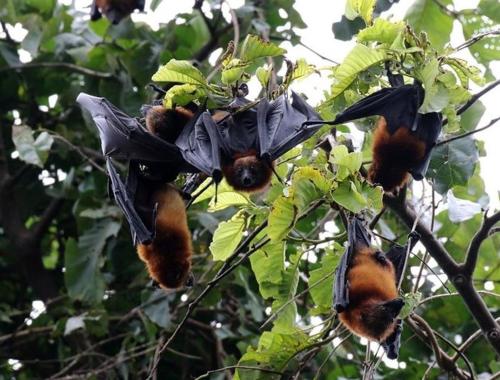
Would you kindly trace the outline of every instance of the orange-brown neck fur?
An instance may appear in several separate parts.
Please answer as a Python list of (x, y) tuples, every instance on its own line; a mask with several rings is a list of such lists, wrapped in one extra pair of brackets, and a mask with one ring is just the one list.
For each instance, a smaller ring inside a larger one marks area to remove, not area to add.
[(184, 201), (178, 191), (172, 186), (168, 184), (154, 194), (153, 200), (158, 203), (158, 207), (156, 221), (156, 235), (151, 244), (147, 245), (138, 244), (137, 249), (138, 255), (146, 264), (150, 276), (164, 288), (178, 288), (184, 286), (190, 274), (192, 250), (191, 234), (188, 227)]
[(395, 270), (389, 259), (381, 261), (377, 257), (377, 251), (371, 248), (364, 247), (356, 250), (348, 273), (349, 295), (349, 305), (345, 311), (339, 314), (339, 319), (352, 331), (358, 335), (372, 340), (383, 341), (392, 333), (395, 327), (394, 317), (382, 306), (385, 302), (395, 300), (399, 295), (396, 287)]
[(146, 117), (146, 124), (147, 128), (150, 132), (167, 141), (173, 143), (180, 134), (183, 128), (194, 115), (193, 112), (185, 108), (178, 106), (173, 110), (169, 110), (159, 104), (158, 106), (151, 107), (147, 112)]
[(248, 152), (234, 154), (233, 161), (226, 164), (222, 167), (223, 174), (227, 181), (234, 189), (238, 191), (254, 193), (265, 190), (271, 179), (273, 173), (270, 165), (257, 157), (255, 151)]
[(385, 191), (391, 192), (403, 186), (408, 181), (409, 177), (408, 171), (422, 160), (425, 154), (425, 143), (417, 138), (408, 128), (400, 127), (396, 132), (391, 135), (388, 130), (385, 119), (380, 117), (374, 132), (372, 150), (373, 157), (372, 164), (369, 169), (368, 178), (371, 183), (382, 185)]

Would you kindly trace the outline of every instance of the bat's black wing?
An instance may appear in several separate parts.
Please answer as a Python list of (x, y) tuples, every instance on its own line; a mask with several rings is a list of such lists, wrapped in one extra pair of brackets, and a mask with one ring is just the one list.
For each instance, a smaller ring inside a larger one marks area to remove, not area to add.
[(334, 123), (337, 124), (347, 122), (361, 118), (377, 115), (384, 117), (387, 123), (387, 127), (390, 133), (394, 133), (398, 128), (405, 127), (415, 131), (418, 120), (418, 110), (423, 102), (424, 92), (422, 86), (418, 83), (410, 85), (405, 85), (393, 88), (384, 88), (364, 98), (346, 109), (336, 117)]
[[(265, 100), (261, 101), (257, 109), (257, 122), (260, 156), (265, 159), (272, 161), (281, 156), (294, 147), (308, 139), (317, 131), (321, 128), (322, 124), (320, 115), (296, 93), (292, 92), (292, 103), (290, 103), (286, 94), (280, 96), (272, 102)], [(310, 121), (317, 121), (314, 125), (305, 126)]]
[(176, 140), (176, 144), (180, 149), (185, 160), (200, 171), (208, 175), (213, 177), (216, 182), (219, 182), (222, 178), (221, 150), (227, 150), (225, 142), (221, 135), (220, 129), (208, 111), (206, 111), (192, 118), (192, 122), (185, 126), (182, 132)]
[(404, 269), (407, 258), (407, 252), (411, 251), (416, 243), (418, 242), (419, 238), (418, 234), (414, 231), (409, 237), (407, 243), (403, 246), (396, 244), (389, 249), (385, 254), (386, 258), (390, 260), (395, 268), (396, 280), (396, 284), (399, 284)]
[(430, 163), (431, 153), (441, 132), (442, 126), (442, 113), (431, 112), (433, 113), (420, 114), (417, 126), (416, 133), (419, 139), (425, 142), (426, 148), (424, 157), (419, 164), (410, 170), (410, 172), (415, 180), (419, 180), (423, 179)]
[(339, 313), (344, 311), (349, 306), (349, 285), (347, 279), (349, 268), (354, 254), (356, 250), (362, 247), (369, 247), (371, 239), (362, 221), (359, 218), (355, 217), (349, 222), (348, 231), (348, 245), (341, 259), (336, 271), (334, 286), (334, 309)]
[(90, 12), (91, 21), (95, 21), (101, 18), (102, 16), (102, 15), (96, 3), (96, 0), (95, 0), (92, 2), (91, 9), (91, 14)]
[[(396, 286), (398, 286), (404, 271), (407, 254), (412, 249), (419, 239), (419, 236), (416, 232), (412, 232), (409, 236), (406, 246), (395, 245), (388, 250), (385, 254), (387, 259), (388, 259), (392, 262), (395, 269), (395, 276)], [(402, 330), (402, 321), (398, 318), (396, 322), (396, 327), (393, 333), (383, 342), (381, 344), (389, 359), (397, 359), (399, 353)]]
[(392, 334), (384, 341), (381, 344), (389, 359), (397, 359), (398, 357), (401, 342), (402, 326), (403, 323), (401, 319), (396, 320), (396, 327)]
[[(123, 212), (129, 224), (134, 243), (150, 243), (154, 236), (155, 205), (151, 203), (151, 196), (154, 190), (154, 182), (163, 183), (167, 181), (172, 181), (182, 171), (194, 171), (184, 160), (178, 147), (159, 138), (150, 133), (134, 118), (130, 117), (103, 98), (94, 97), (83, 93), (78, 96), (77, 101), (81, 106), (89, 112), (98, 130), (101, 141), (102, 151), (106, 158), (106, 163), (113, 197)], [(123, 181), (111, 158), (127, 161), (129, 170), (126, 182)]]

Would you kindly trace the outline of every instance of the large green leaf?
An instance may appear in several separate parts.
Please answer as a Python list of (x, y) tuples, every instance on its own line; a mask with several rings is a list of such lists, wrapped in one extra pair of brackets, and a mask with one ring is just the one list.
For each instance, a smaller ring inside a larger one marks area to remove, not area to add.
[[(308, 283), (309, 291), (313, 300), (315, 305), (314, 314), (326, 313), (332, 310), (332, 297), (333, 281), (335, 276), (334, 273), (339, 260), (339, 253), (328, 248), (322, 258), (319, 267), (311, 271)], [(342, 248), (336, 244), (336, 248)]]
[(150, 291), (144, 291), (141, 298), (144, 306), (142, 308), (144, 312), (148, 317), (148, 318), (159, 326), (165, 329), (169, 327), (171, 323), (170, 303), (174, 295), (166, 293), (163, 289), (158, 289), (152, 292)]
[(207, 85), (206, 79), (201, 72), (188, 61), (185, 61), (172, 59), (165, 65), (160, 67), (157, 72), (153, 75), (152, 80), (158, 82), (165, 82), (190, 84), (202, 87)]
[(268, 244), (251, 255), (250, 260), (251, 266), (259, 286), (260, 292), (263, 298), (268, 298), (276, 296), (276, 285), (282, 282), (282, 272), (285, 268), (284, 241), (272, 244)]
[(45, 162), (48, 158), (49, 152), (54, 141), (52, 137), (49, 133), (45, 132), (40, 133), (35, 141), (32, 129), (27, 126), (21, 125), (14, 125), (12, 128), (12, 139), (19, 154), (19, 158), (25, 162), (41, 167), (43, 167)]
[[(441, 10), (439, 6), (434, 0), (415, 0), (406, 13), (405, 20), (418, 32), (426, 32), (429, 38), (434, 47), (441, 48), (449, 41), (453, 25), (453, 18)], [(444, 5), (449, 5), (452, 0), (445, 0), (440, 2)]]
[(280, 196), (274, 203), (271, 211), (269, 215), (269, 220), (267, 230), (268, 234), (272, 241), (279, 241), (285, 238), (288, 233), (294, 226), (298, 211), (297, 207), (295, 206), (292, 197)]
[(209, 249), (213, 256), (214, 260), (220, 261), (224, 261), (231, 255), (238, 245), (240, 241), (246, 225), (246, 220), (244, 214), (240, 211), (231, 218), (230, 220), (221, 222), (213, 235), (213, 239)]
[(373, 10), (375, 6), (376, 0), (347, 0), (346, 5), (345, 14), (348, 19), (352, 20), (359, 16), (364, 20), (366, 24), (370, 24), (372, 19)]
[(478, 153), (475, 142), (472, 138), (462, 138), (436, 148), (433, 153), (428, 173), (429, 176), (435, 179), (435, 188), (440, 194), (444, 194), (449, 189), (457, 185), (465, 185), (474, 172), (475, 165), (478, 160)]
[(248, 35), (242, 45), (241, 52), (241, 60), (248, 62), (255, 60), (259, 58), (277, 56), (285, 54), (286, 50), (270, 42), (264, 40), (260, 37), (255, 35)]
[(117, 222), (110, 219), (103, 219), (94, 224), (91, 228), (83, 232), (77, 243), (73, 238), (67, 240), (65, 252), (65, 273), (64, 277), (69, 296), (74, 299), (80, 300), (91, 303), (97, 303), (101, 302), (105, 288), (105, 284), (103, 276), (100, 271), (101, 263), (101, 254), (108, 238), (117, 235), (121, 225)]
[(358, 33), (357, 38), (358, 42), (374, 42), (385, 43), (391, 45), (398, 36), (398, 35), (404, 31), (405, 27), (405, 22), (391, 22), (387, 20), (381, 18), (377, 18), (372, 26), (366, 28), (362, 30)]
[(384, 50), (377, 48), (370, 48), (361, 44), (357, 44), (349, 53), (342, 63), (337, 68), (335, 74), (335, 82), (332, 88), (332, 97), (335, 97), (341, 94), (356, 78), (360, 73), (372, 66), (387, 59), (387, 54)]
[[(500, 60), (500, 35), (491, 35), (471, 45), (469, 49), (477, 61), (484, 64), (487, 64), (492, 61)], [(485, 16), (480, 17), (474, 13), (470, 15), (461, 15), (460, 20), (462, 25), (464, 37), (467, 40), (475, 36), (476, 35), (484, 32), (490, 30), (498, 29), (498, 25), (489, 18)], [(497, 1), (495, 12), (500, 12), (500, 6)]]

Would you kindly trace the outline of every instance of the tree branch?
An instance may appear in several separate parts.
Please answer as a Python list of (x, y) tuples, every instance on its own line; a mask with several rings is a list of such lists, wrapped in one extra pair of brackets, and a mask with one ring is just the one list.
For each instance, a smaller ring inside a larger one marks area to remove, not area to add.
[(468, 136), (472, 135), (487, 129), (496, 124), (500, 119), (500, 117), (491, 120), (487, 125), (477, 129), (467, 132), (463, 134), (452, 137), (448, 139), (444, 140), (441, 141), (436, 144), (436, 147), (439, 146), (450, 143), (450, 142), (467, 137)]
[(494, 29), (496, 30), (492, 30), (481, 33), (471, 38), (460, 45), (456, 48), (453, 50), (457, 51), (461, 50), (470, 46), (478, 42), (484, 38), (490, 36), (496, 35), (500, 35), (500, 29)]
[(474, 236), (469, 246), (467, 253), (465, 262), (462, 268), (463, 274), (468, 277), (472, 276), (477, 263), (478, 253), (479, 255), (479, 249), (483, 241), (488, 238), (490, 230), (496, 223), (500, 221), (500, 210), (490, 217), (488, 217), (485, 213), (482, 225), (481, 226)]
[[(457, 264), (443, 246), (424, 225), (418, 223), (416, 229), (421, 236), (421, 241), (430, 254), (438, 263), (444, 272), (451, 280), (460, 294), (464, 302), (489, 342), (496, 352), (500, 354), (500, 327), (496, 322), (485, 303), (476, 290), (473, 285), (472, 277), (463, 273), (463, 265)], [(411, 229), (416, 217), (415, 213), (407, 206), (405, 201), (389, 195), (385, 195), (384, 199), (384, 203), (390, 207), (403, 221)], [(496, 220), (497, 217), (495, 213), (490, 219)]]
[[(459, 115), (463, 113), (469, 108), (481, 97), (485, 94), (493, 89), (498, 85), (500, 84), (500, 80), (496, 80), (479, 92), (471, 97), (464, 105), (457, 110), (457, 115)], [(448, 124), (448, 119), (445, 119), (442, 125), (444, 126)]]
[(54, 198), (50, 203), (43, 213), (39, 221), (32, 230), (33, 238), (37, 242), (39, 242), (50, 226), (50, 225), (57, 214), (60, 210), (64, 202), (64, 198)]
[(114, 77), (114, 75), (110, 73), (96, 71), (88, 68), (76, 65), (71, 63), (61, 62), (35, 62), (33, 63), (28, 63), (20, 65), (14, 65), (0, 68), (0, 73), (4, 72), (29, 69), (46, 68), (64, 69), (68, 70), (89, 76), (91, 76), (103, 79), (109, 79)]

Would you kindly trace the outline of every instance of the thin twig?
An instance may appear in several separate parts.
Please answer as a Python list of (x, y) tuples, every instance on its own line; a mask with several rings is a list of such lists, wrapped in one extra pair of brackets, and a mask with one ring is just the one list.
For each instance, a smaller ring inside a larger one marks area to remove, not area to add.
[(439, 146), (450, 143), (450, 142), (467, 137), (468, 136), (472, 135), (487, 129), (496, 124), (500, 119), (500, 117), (491, 120), (490, 121), (487, 125), (465, 133), (457, 136), (452, 137), (448, 139), (441, 141), (436, 144), (436, 147)]
[(78, 73), (103, 79), (109, 79), (114, 77), (113, 73), (109, 73), (97, 71), (71, 63), (59, 62), (36, 62), (32, 63), (24, 63), (26, 64), (8, 66), (0, 68), (0, 73), (4, 72), (20, 70), (46, 68), (64, 69), (72, 71)]
[(469, 246), (467, 253), (465, 262), (462, 267), (464, 275), (470, 277), (473, 273), (476, 266), (478, 256), (480, 247), (483, 241), (487, 239), (489, 235), (490, 230), (496, 223), (500, 221), (500, 210), (490, 217), (485, 213), (482, 225), (481, 226), (474, 236)]
[(456, 48), (453, 50), (457, 51), (461, 50), (470, 46), (478, 42), (484, 38), (487, 37), (496, 35), (500, 35), (500, 29), (494, 29), (496, 30), (492, 30), (481, 33), (471, 38), (460, 45)]
[(263, 368), (259, 367), (247, 366), (233, 365), (235, 366), (229, 366), (221, 368), (215, 370), (211, 370), (200, 376), (196, 378), (195, 379), (195, 380), (199, 380), (210, 377), (211, 374), (222, 372), (232, 369), (241, 370), (248, 370), (259, 371), (265, 373), (275, 374), (280, 375), (284, 375), (282, 372), (270, 369)]

